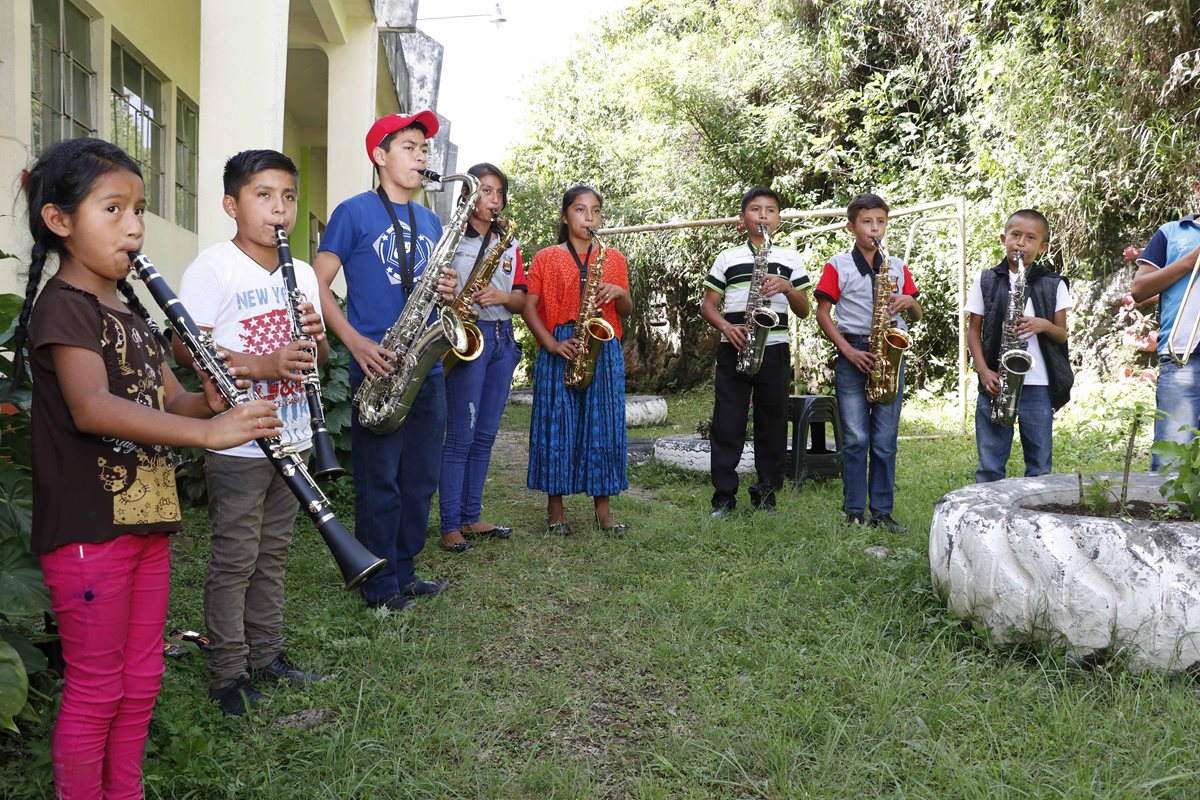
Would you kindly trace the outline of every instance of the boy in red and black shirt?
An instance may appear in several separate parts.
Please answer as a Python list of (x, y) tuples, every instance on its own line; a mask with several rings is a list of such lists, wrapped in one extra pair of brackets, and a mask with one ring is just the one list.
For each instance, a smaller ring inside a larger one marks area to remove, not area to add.
[[(898, 390), (894, 399), (886, 403), (868, 403), (866, 392), (867, 380), (876, 359), (869, 346), (873, 317), (875, 282), (882, 274), (898, 287), (886, 309), (896, 327), (907, 329), (900, 313), (907, 312), (914, 322), (920, 319), (922, 312), (909, 268), (897, 257), (885, 257), (875, 244), (885, 236), (889, 206), (874, 193), (855, 196), (847, 208), (847, 229), (856, 237), (852, 251), (835, 256), (827, 263), (816, 289), (818, 325), (839, 351), (835, 367), (835, 388), (843, 430), (843, 483), (845, 520), (851, 524), (863, 524), (869, 496), (872, 527), (882, 526), (895, 533), (907, 530), (893, 518), (895, 471), (899, 419), (903, 396), (904, 373), (902, 363), (897, 378)], [(836, 324), (830, 310), (837, 305)], [(871, 458), (868, 478), (868, 452)]]

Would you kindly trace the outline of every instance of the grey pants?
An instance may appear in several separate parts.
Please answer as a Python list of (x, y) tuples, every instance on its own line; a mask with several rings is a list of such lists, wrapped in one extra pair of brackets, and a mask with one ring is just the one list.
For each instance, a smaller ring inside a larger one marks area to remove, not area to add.
[[(283, 615), (285, 564), (299, 502), (267, 458), (236, 457), (210, 452), (206, 454), (205, 474), (209, 497), (209, 513), (212, 524), (211, 554), (204, 593), (205, 622), (210, 643), (206, 651), (212, 689), (219, 689), (270, 663), (283, 649), (282, 625)], [(308, 451), (300, 455), (306, 462)]]

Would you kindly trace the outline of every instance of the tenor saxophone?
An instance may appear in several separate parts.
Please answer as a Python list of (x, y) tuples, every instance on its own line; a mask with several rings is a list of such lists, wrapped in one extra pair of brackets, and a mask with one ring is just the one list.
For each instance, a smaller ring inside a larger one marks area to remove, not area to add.
[(745, 315), (745, 320), (748, 331), (748, 340), (746, 348), (737, 353), (736, 371), (748, 377), (756, 374), (760, 369), (770, 331), (779, 323), (779, 315), (770, 308), (770, 300), (762, 295), (762, 284), (768, 271), (771, 242), (769, 233), (765, 225), (760, 225), (759, 229), (764, 241), (762, 247), (755, 253)]
[(432, 182), (462, 181), (468, 185), (468, 196), (459, 203), (396, 322), (386, 332), (379, 345), (396, 353), (395, 369), (389, 374), (382, 376), (366, 376), (354, 398), (362, 426), (381, 435), (397, 430), (407, 416), (428, 373), (447, 350), (464, 351), (467, 347), (467, 333), (462, 321), (446, 304), (437, 289), (438, 280), (451, 262), (465, 229), (470, 211), (475, 205), (480, 185), (478, 178), (469, 174), (440, 175), (425, 169), (424, 176)]
[(497, 241), (487, 252), (466, 281), (463, 289), (451, 306), (451, 310), (463, 323), (467, 337), (467, 348), (463, 351), (452, 350), (443, 357), (443, 374), (448, 374), (459, 361), (474, 361), (481, 355), (483, 348), (483, 336), (476, 323), (478, 316), (472, 301), (474, 295), (488, 286), (505, 253), (513, 240), (515, 233), (515, 226), (511, 219), (496, 217), (492, 223), (500, 228), (501, 234)]
[(991, 423), (1012, 427), (1018, 414), (1019, 402), (1026, 374), (1034, 367), (1035, 360), (1028, 350), (1028, 343), (1019, 337), (1017, 331), (1026, 303), (1026, 273), (1023, 253), (1018, 250), (1014, 256), (1018, 267), (1017, 277), (1009, 291), (1008, 306), (1004, 322), (999, 361), (999, 392), (991, 399), (990, 418)]
[(564, 378), (565, 386), (580, 391), (585, 390), (592, 382), (600, 350), (604, 343), (616, 337), (614, 327), (600, 316), (595, 316), (597, 295), (602, 281), (606, 247), (594, 228), (588, 228), (597, 245), (596, 258), (589, 266), (580, 298), (580, 305), (575, 324), (573, 336), (578, 346), (576, 356), (567, 363)]
[(870, 351), (875, 357), (873, 366), (868, 376), (866, 391), (868, 401), (874, 403), (891, 403), (899, 392), (899, 374), (904, 352), (911, 347), (912, 339), (910, 335), (897, 327), (886, 308), (897, 289), (896, 282), (890, 278), (890, 260), (881, 240), (877, 239), (873, 242), (883, 258), (883, 263), (875, 279), (875, 286), (872, 321), (869, 345)]

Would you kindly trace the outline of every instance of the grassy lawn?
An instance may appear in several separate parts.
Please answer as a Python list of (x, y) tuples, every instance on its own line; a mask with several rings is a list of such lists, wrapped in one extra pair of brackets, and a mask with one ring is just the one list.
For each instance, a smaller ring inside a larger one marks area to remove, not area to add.
[[(971, 481), (976, 459), (971, 435), (901, 442), (896, 514), (912, 531), (900, 536), (841, 525), (839, 482), (785, 489), (775, 518), (746, 512), (722, 523), (708, 521), (708, 478), (649, 465), (632, 470), (632, 489), (615, 503), (619, 518), (635, 527), (623, 542), (585, 531), (567, 540), (543, 535), (543, 498), (523, 488), (528, 409), (510, 406), (485, 500), (488, 518), (517, 528), (511, 541), (483, 543), (464, 557), (426, 548), (422, 573), (450, 577), (454, 589), (413, 613), (389, 616), (364, 609), (356, 595), (342, 591), (334, 568), (307, 520), (301, 524), (289, 569), (286, 622), (292, 658), (304, 667), (338, 673), (339, 680), (300, 690), (269, 688), (272, 704), (250, 719), (226, 719), (207, 698), (202, 656), (171, 660), (153, 726), (147, 765), (148, 798), (707, 798), (711, 797), (918, 798), (1179, 798), (1200, 796), (1200, 723), (1190, 679), (1130, 675), (1119, 662), (1080, 672), (1053, 655), (998, 649), (947, 615), (930, 589), (925, 538), (936, 499)], [(1115, 389), (1061, 415), (1055, 469), (1093, 471), (1120, 467), (1114, 416), (1129, 393)], [(207, 519), (196, 511), (176, 543), (171, 626), (201, 628)], [(48, 765), (41, 760), (6, 766), (0, 784), (5, 797), (47, 797)], [(906, 407), (906, 434), (957, 429), (952, 412), (930, 397)], [(671, 427), (686, 433), (711, 412), (711, 396), (701, 390), (673, 400)], [(576, 528), (587, 528), (591, 502), (581, 496), (567, 501)], [(888, 546), (884, 560), (863, 555), (866, 546)]]

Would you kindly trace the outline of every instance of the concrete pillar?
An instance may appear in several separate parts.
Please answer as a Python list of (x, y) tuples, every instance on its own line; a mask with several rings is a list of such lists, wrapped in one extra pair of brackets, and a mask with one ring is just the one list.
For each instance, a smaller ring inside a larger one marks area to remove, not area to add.
[(330, 214), (340, 202), (353, 195), (372, 188), (373, 171), (365, 149), (365, 135), (376, 118), (378, 47), (378, 34), (372, 16), (353, 16), (345, 19), (346, 44), (327, 46), (329, 77), (327, 154), (327, 208)]
[[(32, 120), (31, 101), (31, 10), (28, 2), (0, 3), (0, 77), (0, 197), (5, 198), (0, 205), (0, 251), (18, 256), (22, 270), (27, 262), (30, 243), (24, 212), (25, 204), (19, 179), (20, 171), (32, 164), (31, 141)], [(17, 292), (23, 294), (24, 286), (23, 275), (18, 276), (18, 262), (0, 261), (0, 292)]]
[(241, 150), (259, 148), (282, 150), (286, 73), (289, 0), (256, 0), (250, 4), (241, 0), (205, 0), (201, 4), (198, 224), (197, 237), (200, 250), (233, 235), (235, 227), (221, 208), (223, 166), (228, 157)]

